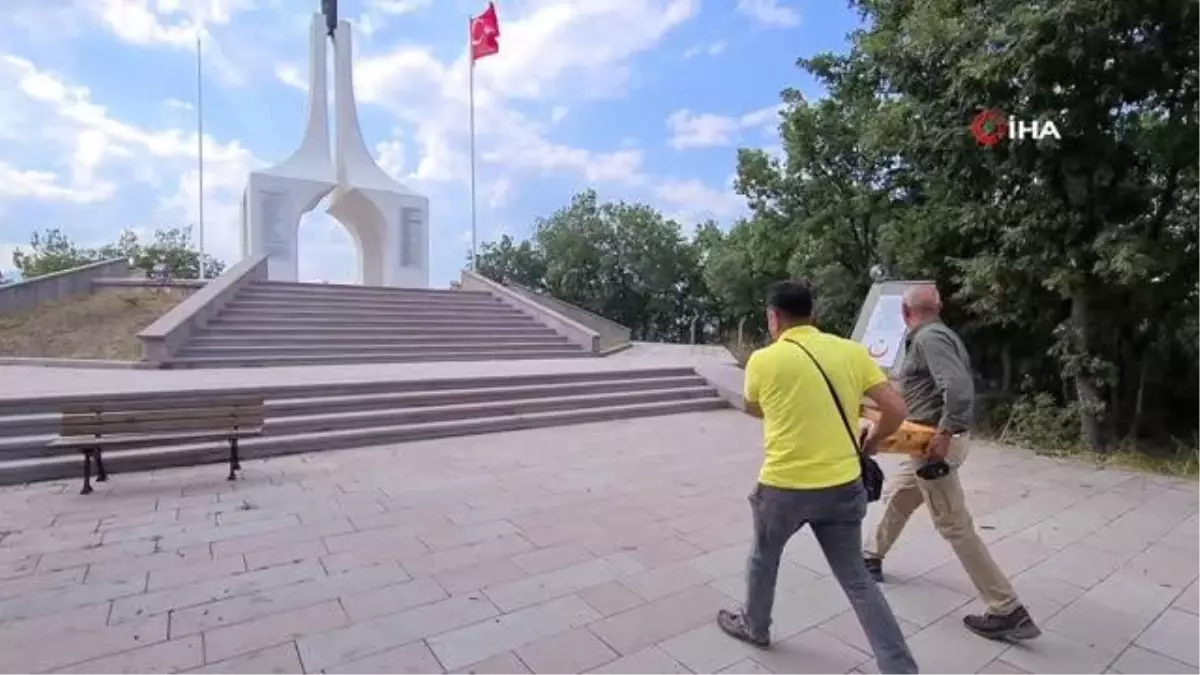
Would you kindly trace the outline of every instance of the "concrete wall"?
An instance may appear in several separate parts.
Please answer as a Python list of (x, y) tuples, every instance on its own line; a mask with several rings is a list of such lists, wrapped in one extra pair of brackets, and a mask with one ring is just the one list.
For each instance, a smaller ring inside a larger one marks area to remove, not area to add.
[(91, 264), (22, 281), (0, 287), (0, 314), (20, 313), (32, 310), (40, 304), (92, 293), (94, 281), (101, 278), (129, 276), (130, 268), (128, 261), (124, 259), (115, 259)]
[(160, 364), (170, 359), (191, 336), (198, 329), (205, 325), (246, 285), (257, 280), (266, 280), (268, 276), (268, 257), (264, 253), (246, 258), (206, 284), (138, 334), (142, 347), (144, 361)]
[(461, 273), (460, 289), (464, 291), (486, 292), (511, 307), (532, 317), (590, 353), (601, 354), (600, 333), (570, 317), (546, 305), (536, 302), (513, 289), (486, 278), (465, 268)]
[(508, 288), (537, 303), (547, 307), (586, 326), (600, 335), (600, 352), (605, 353), (631, 344), (631, 329), (581, 308), (517, 284), (511, 282), (503, 284)]

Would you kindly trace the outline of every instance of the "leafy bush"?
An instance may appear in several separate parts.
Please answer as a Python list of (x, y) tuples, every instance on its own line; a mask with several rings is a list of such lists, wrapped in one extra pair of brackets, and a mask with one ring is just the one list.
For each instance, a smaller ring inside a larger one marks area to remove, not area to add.
[(1020, 396), (1008, 408), (1008, 419), (1000, 434), (1000, 440), (1015, 442), (1043, 452), (1067, 452), (1080, 450), (1082, 446), (1080, 437), (1081, 421), (1078, 404), (1073, 402), (1063, 406), (1049, 393), (1041, 392), (1035, 394)]

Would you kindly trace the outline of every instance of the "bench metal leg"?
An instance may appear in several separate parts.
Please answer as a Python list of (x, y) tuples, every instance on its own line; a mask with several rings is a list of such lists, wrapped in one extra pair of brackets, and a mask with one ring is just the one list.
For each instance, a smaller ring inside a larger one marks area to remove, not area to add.
[(93, 489), (91, 483), (91, 463), (92, 450), (83, 450), (83, 465), (84, 483), (80, 495), (86, 495), (92, 493)]
[(96, 471), (97, 475), (96, 480), (98, 482), (106, 482), (108, 477), (106, 470), (103, 463), (102, 455), (102, 451), (99, 447), (94, 450), (94, 459), (96, 466)]
[[(96, 447), (94, 450), (94, 457), (97, 475), (96, 480), (98, 482), (103, 482), (107, 481), (107, 474), (103, 464), (101, 447)], [(100, 434), (95, 434), (98, 444), (101, 437)]]
[(229, 466), (230, 468), (227, 480), (231, 481), (236, 480), (237, 477), (235, 472), (241, 468), (238, 456), (238, 439), (235, 437), (229, 439), (230, 447)]

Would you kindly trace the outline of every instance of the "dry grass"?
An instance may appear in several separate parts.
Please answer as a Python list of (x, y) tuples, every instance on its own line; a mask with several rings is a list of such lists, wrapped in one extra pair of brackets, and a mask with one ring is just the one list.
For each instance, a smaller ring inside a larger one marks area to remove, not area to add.
[(1068, 458), (1101, 468), (1115, 468), (1194, 479), (1200, 476), (1200, 453), (1194, 440), (1190, 445), (1177, 440), (1172, 447), (1137, 445), (1130, 442), (1119, 443), (1110, 452), (1098, 453), (1079, 447), (1049, 451), (1034, 449), (1041, 455)]
[(135, 335), (190, 294), (191, 289), (139, 289), (116, 292), (103, 292), (88, 296), (44, 304), (27, 313), (0, 316), (0, 356), (35, 358), (65, 358), (140, 361), (141, 348)]

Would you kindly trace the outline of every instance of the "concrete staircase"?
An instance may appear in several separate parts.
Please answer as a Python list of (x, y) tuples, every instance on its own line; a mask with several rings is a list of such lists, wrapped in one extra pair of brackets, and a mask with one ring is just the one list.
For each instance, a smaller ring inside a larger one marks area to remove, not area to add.
[[(444, 437), (716, 409), (729, 406), (710, 385), (690, 367), (642, 367), (596, 372), (554, 372), (522, 375), (377, 382), (321, 383), (237, 389), (264, 396), (268, 404), (265, 435), (242, 443), (242, 457), (253, 458)], [(0, 404), (0, 484), (77, 477), (81, 468), (77, 456), (48, 457), (43, 448), (57, 435), (61, 405), (84, 402), (89, 397), (58, 397), (45, 400), (15, 400)], [(224, 461), (227, 451), (223, 443), (164, 445), (160, 443), (142, 450), (105, 453), (105, 463), (112, 472), (132, 471)], [(201, 390), (160, 393), (161, 397), (203, 397)], [(121, 394), (94, 395), (102, 401), (115, 401)], [(570, 431), (563, 431), (564, 442), (569, 442)]]
[(520, 359), (585, 357), (592, 355), (539, 322), (483, 292), (389, 288), (340, 285), (255, 281), (242, 288), (207, 326), (192, 336), (164, 366), (171, 368), (199, 368), (333, 364), (342, 363)]

